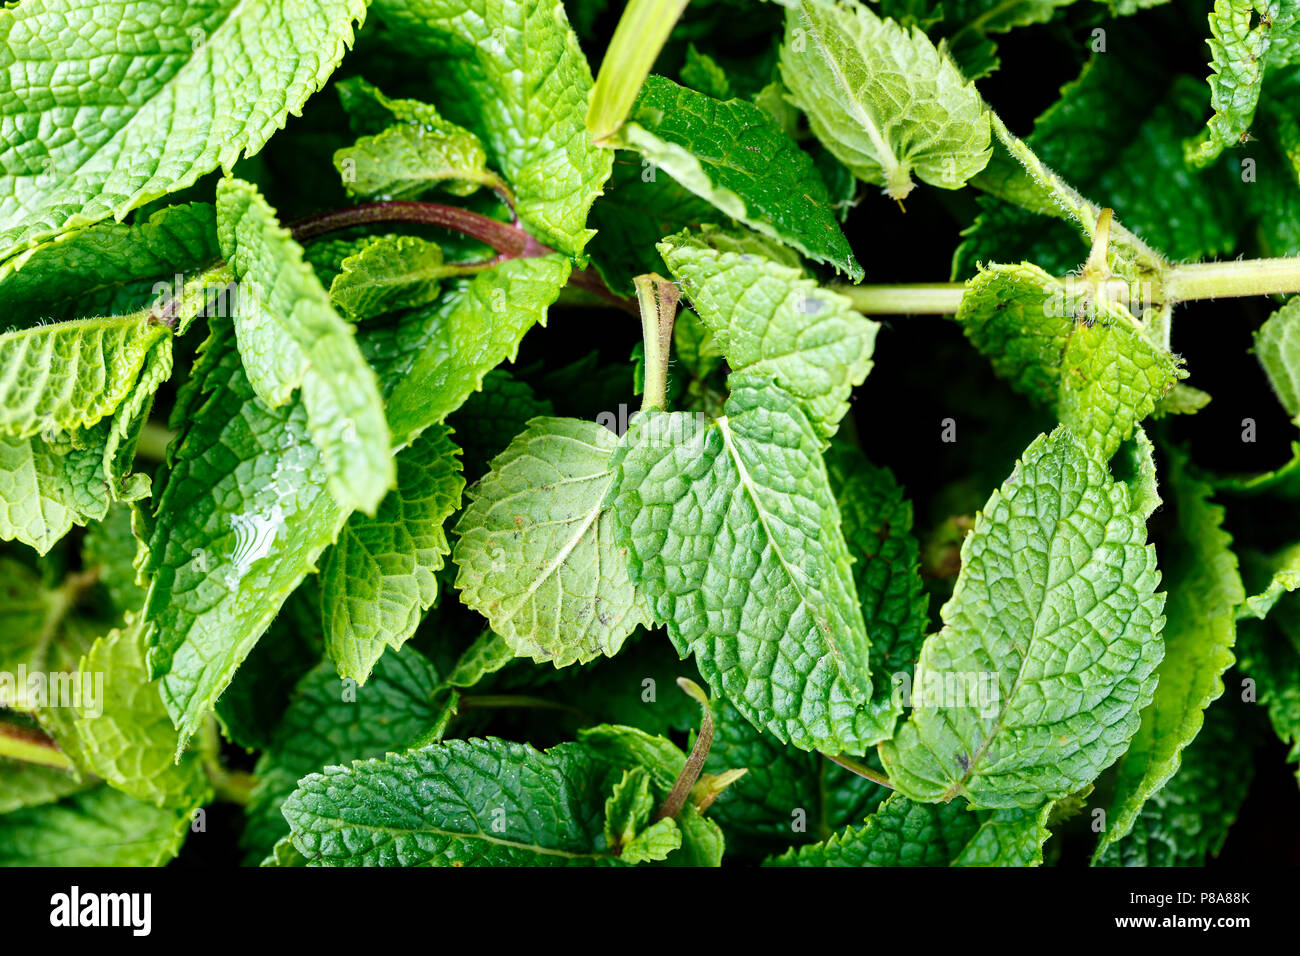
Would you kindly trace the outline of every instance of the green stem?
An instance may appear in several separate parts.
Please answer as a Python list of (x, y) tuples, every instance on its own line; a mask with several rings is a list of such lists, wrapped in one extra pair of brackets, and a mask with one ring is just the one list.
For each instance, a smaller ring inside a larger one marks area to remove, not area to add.
[(1164, 288), (1169, 301), (1183, 301), (1300, 292), (1300, 258), (1272, 258), (1184, 264), (1171, 267), (1165, 279)]
[(833, 762), (858, 775), (888, 789), (895, 789), (890, 780), (884, 775), (864, 764), (851, 758), (840, 755), (823, 755)]
[(655, 274), (635, 276), (634, 283), (643, 330), (645, 369), (642, 411), (652, 408), (666, 409), (667, 375), (673, 328), (681, 292), (674, 283)]
[(596, 145), (606, 146), (623, 125), (636, 97), (668, 37), (689, 0), (630, 0), (624, 10), (607, 49), (592, 93), (587, 120), (588, 131)]
[(29, 763), (65, 770), (73, 770), (73, 764), (52, 738), (37, 729), (4, 722), (0, 722), (0, 756)]
[(854, 309), (868, 315), (893, 315), (951, 314), (957, 313), (965, 287), (963, 283), (933, 283), (927, 284), (866, 285), (855, 286), (843, 285), (832, 287), (834, 291), (849, 299)]
[(251, 803), (256, 780), (253, 774), (228, 768), (220, 760), (221, 737), (215, 718), (210, 717), (204, 724), (199, 743), (199, 749), (203, 766), (217, 799), (243, 806)]

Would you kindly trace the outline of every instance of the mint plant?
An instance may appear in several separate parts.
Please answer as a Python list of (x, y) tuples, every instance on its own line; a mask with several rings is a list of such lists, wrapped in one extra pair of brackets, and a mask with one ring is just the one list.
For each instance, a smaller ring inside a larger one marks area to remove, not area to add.
[[(1223, 849), (1255, 775), (1300, 758), (1300, 308), (1300, 194), (1300, 21), (1286, 0), (1217, 0), (1208, 16), (1156, 3), (633, 0), (625, 6), (555, 0), (137, 0), (131, 4), (20, 0), (0, 12), (0, 650), (0, 864), (163, 865), (208, 840), (207, 811), (220, 802), (241, 819), (239, 845), (203, 853), (253, 865), (683, 865), (864, 866), (1203, 865)], [(1206, 76), (1185, 69), (1208, 50)], [(1235, 348), (1228, 327), (1255, 329)]]

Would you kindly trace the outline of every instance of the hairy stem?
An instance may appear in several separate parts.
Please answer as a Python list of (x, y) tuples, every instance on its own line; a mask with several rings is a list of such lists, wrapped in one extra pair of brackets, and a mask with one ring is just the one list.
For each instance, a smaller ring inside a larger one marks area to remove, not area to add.
[(1300, 258), (1272, 258), (1184, 264), (1172, 267), (1166, 277), (1164, 287), (1167, 297), (1172, 301), (1181, 301), (1300, 292)]
[(2, 757), (59, 769), (70, 770), (73, 766), (70, 760), (58, 746), (54, 740), (38, 729), (0, 721), (0, 757)]
[(963, 283), (934, 283), (925, 284), (868, 285), (854, 286), (844, 285), (834, 286), (833, 290), (849, 299), (854, 309), (869, 315), (898, 314), (902, 315), (951, 314), (957, 313), (965, 287)]
[(655, 274), (635, 276), (634, 282), (642, 324), (645, 365), (642, 411), (652, 408), (665, 409), (668, 367), (672, 338), (672, 332), (681, 293), (675, 284)]

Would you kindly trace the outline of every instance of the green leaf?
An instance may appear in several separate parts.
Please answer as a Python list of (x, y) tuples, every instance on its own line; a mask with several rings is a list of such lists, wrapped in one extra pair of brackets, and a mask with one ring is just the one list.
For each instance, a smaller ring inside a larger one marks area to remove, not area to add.
[(1105, 297), (1092, 297), (1084, 284), (1058, 280), (1030, 263), (1015, 265), (993, 265), (968, 281), (957, 316), (969, 340), (992, 361), (995, 371), (1019, 391), (1056, 410), (1057, 417), (1104, 458), (1108, 458), (1185, 374), (1180, 359), (1152, 341), (1146, 329), (1124, 306)]
[(149, 679), (145, 660), (147, 648), (145, 629), (133, 622), (98, 639), (80, 663), (80, 678), (84, 686), (101, 681), (94, 703), (76, 708), (75, 734), (59, 741), (65, 751), (92, 773), (139, 800), (161, 807), (191, 808), (206, 803), (211, 791), (197, 753), (186, 753), (176, 762), (176, 735), (155, 683)]
[(240, 842), (251, 856), (260, 859), (288, 829), (280, 808), (302, 778), (327, 766), (403, 751), (421, 739), (442, 717), (442, 703), (434, 699), (440, 683), (433, 665), (411, 647), (384, 656), (377, 663), (369, 681), (362, 688), (339, 678), (330, 662), (321, 663), (302, 678), (278, 727), (256, 766), (257, 783), (248, 810), (248, 824)]
[(353, 329), (334, 312), (325, 292), (288, 231), (278, 225), (273, 211), (252, 185), (235, 179), (224, 179), (218, 184), (217, 209), (221, 247), (240, 286), (234, 325), (247, 378), (259, 399), (272, 408), (283, 406), (300, 386), (310, 435), (321, 452), (331, 493), (345, 510), (359, 509), (371, 515), (395, 480), (390, 440), (376, 378), (357, 347)]
[(1153, 672), (1162, 655), (1163, 596), (1155, 592), (1159, 580), (1153, 548), (1146, 544), (1145, 514), (1134, 509), (1127, 486), (1111, 479), (1102, 460), (1064, 427), (1031, 443), (1008, 480), (991, 496), (961, 548), (961, 571), (951, 600), (941, 609), (945, 628), (926, 640), (914, 675), (911, 718), (879, 749), (892, 783), (909, 798), (930, 802), (964, 795), (976, 806), (990, 808), (1032, 807), (1082, 788), (1124, 752), (1154, 691)]
[(1178, 772), (1143, 805), (1126, 837), (1110, 843), (1095, 863), (1104, 866), (1205, 866), (1208, 856), (1218, 854), (1246, 796), (1254, 774), (1251, 725), (1245, 718), (1246, 706), (1226, 698), (1207, 712), (1205, 724), (1183, 752)]
[(463, 451), (464, 472), (467, 483), (475, 482), (487, 472), (491, 460), (505, 450), (514, 437), (523, 431), (527, 422), (534, 417), (554, 415), (554, 408), (548, 399), (539, 397), (529, 384), (516, 378), (502, 367), (487, 373), (481, 384), (481, 391), (472, 393), (457, 411), (447, 419)]
[(397, 456), (397, 487), (384, 498), (374, 518), (354, 512), (322, 561), (321, 586), (326, 648), (340, 675), (363, 684), (387, 646), (397, 651), (411, 636), (438, 595), (437, 574), (451, 550), (442, 525), (459, 506), (464, 485), (457, 450), (445, 425), (428, 430)]
[(713, 205), (684, 188), (668, 175), (660, 176), (658, 168), (647, 159), (640, 163), (620, 159), (616, 164), (604, 196), (592, 207), (592, 223), (598, 231), (589, 248), (593, 262), (609, 287), (615, 292), (632, 295), (634, 276), (661, 271), (662, 261), (654, 247), (660, 239), (689, 227), (695, 228), (724, 218)]
[(1294, 297), (1274, 313), (1254, 334), (1254, 351), (1268, 378), (1269, 382), (1282, 405), (1296, 423), (1300, 425), (1300, 297)]
[(622, 862), (629, 864), (666, 860), (671, 853), (681, 848), (683, 837), (674, 818), (664, 818), (653, 823), (624, 845), (619, 857)]
[(630, 843), (649, 820), (655, 806), (654, 799), (650, 791), (651, 778), (649, 772), (643, 767), (638, 766), (624, 772), (622, 779), (615, 785), (611, 795), (605, 804), (605, 838), (607, 846), (620, 848)]
[(83, 566), (97, 568), (99, 582), (107, 591), (114, 609), (122, 616), (127, 612), (138, 612), (143, 605), (146, 590), (138, 583), (135, 565), (141, 541), (133, 527), (132, 512), (129, 507), (120, 505), (110, 509), (105, 519), (90, 526), (82, 541)]
[(438, 297), (442, 281), (455, 267), (444, 266), (441, 248), (434, 243), (411, 236), (371, 238), (357, 253), (343, 259), (341, 272), (334, 277), (329, 287), (329, 301), (341, 315), (354, 323), (391, 311), (427, 305)]
[(892, 794), (862, 827), (849, 827), (818, 844), (803, 847), (767, 861), (766, 865), (809, 867), (944, 866), (1034, 866), (1042, 863), (1042, 843), (1047, 839), (1046, 818), (1051, 805), (1035, 810), (1011, 809), (977, 812), (959, 802), (932, 804), (914, 802), (901, 794)]
[(680, 71), (680, 77), (683, 84), (703, 94), (721, 100), (731, 99), (733, 95), (730, 83), (723, 68), (711, 57), (697, 49), (693, 42), (688, 47), (683, 65)]
[(721, 101), (680, 86), (663, 77), (651, 76), (647, 80), (616, 143), (638, 151), (680, 184), (730, 216), (820, 262), (828, 262), (857, 282), (863, 274), (836, 222), (827, 190), (810, 157), (759, 107), (740, 99)]
[[(620, 770), (641, 766), (648, 770), (657, 798), (666, 797), (686, 763), (686, 755), (666, 737), (652, 735), (636, 728), (616, 725), (601, 725), (580, 730), (580, 741), (593, 755)], [(670, 866), (716, 867), (721, 865), (724, 848), (723, 834), (717, 824), (701, 814), (689, 803), (673, 818), (680, 833), (681, 849), (669, 858)], [(672, 838), (661, 830), (648, 843), (665, 847)]]
[(493, 739), (448, 741), (403, 754), (354, 763), (349, 767), (328, 767), (301, 780), (297, 790), (285, 801), (283, 812), (292, 829), (294, 846), (313, 864), (367, 866), (475, 865), (480, 866), (551, 866), (611, 864), (617, 862), (603, 846), (604, 798), (617, 778), (613, 770), (580, 745), (562, 744), (542, 753), (527, 745)]
[(1157, 683), (1154, 698), (1142, 713), (1141, 724), (1119, 765), (1106, 828), (1093, 859), (1130, 832), (1146, 801), (1170, 781), (1178, 771), (1184, 750), (1201, 730), (1206, 708), (1224, 692), (1222, 676), (1235, 660), (1231, 649), (1236, 637), (1235, 611), (1246, 597), (1229, 533), (1223, 530), (1224, 508), (1211, 503), (1212, 488), (1189, 474), (1189, 462), (1183, 452), (1171, 452), (1168, 486), (1177, 516), (1177, 527), (1161, 549), (1161, 564), (1169, 597), (1165, 606), (1164, 657), (1156, 671)]
[[(364, 0), (276, 0), (249, 6), (232, 0), (109, 2), (89, 11), (71, 0), (51, 0), (0, 10), (0, 36), (8, 53), (0, 73), (0, 135), (7, 157), (0, 169), (0, 259), (42, 239), (110, 217), (118, 219), (146, 202), (188, 186), (219, 166), (229, 169), (241, 155), (255, 154), (325, 81), (352, 42), (353, 22), (365, 19)], [(276, 64), (274, 71), (259, 68), (258, 64)]]
[(841, 518), (841, 528), (853, 560), (853, 578), (871, 643), (874, 699), (880, 704), (896, 690), (896, 675), (911, 673), (929, 626), (929, 602), (919, 570), (919, 544), (912, 532), (913, 508), (889, 470), (875, 466), (847, 439), (834, 440), (826, 455), (827, 470)]
[[(7, 814), (19, 809), (49, 804), (94, 785), (84, 781), (74, 772), (4, 758), (0, 758), (0, 815)], [(4, 832), (4, 825), (0, 820), (0, 833)]]
[(515, 189), (519, 217), (538, 238), (570, 256), (579, 256), (593, 232), (586, 228), (587, 215), (610, 172), (612, 154), (595, 146), (588, 136), (585, 119), (593, 85), (590, 70), (569, 25), (561, 0), (375, 0), (372, 11), (391, 28), (391, 38), (409, 49), (436, 58), (440, 82), (449, 95), (438, 100), (447, 116), (479, 135), (487, 149), (490, 163)]
[(595, 423), (561, 418), (536, 418), (492, 464), (492, 471), (468, 492), (470, 502), (456, 526), (456, 586), (463, 602), (489, 619), (493, 630), (507, 639), (518, 654), (559, 667), (615, 654), (636, 627), (650, 623), (645, 601), (632, 585), (625, 548), (619, 545), (612, 515), (604, 503), (616, 477), (610, 462), (619, 439), (608, 429)]
[(572, 269), (562, 255), (510, 260), (470, 279), (451, 284), (436, 304), (414, 317), (406, 315), (382, 354), (373, 349), (367, 355), (380, 369), (384, 383), (394, 383), (386, 394), (389, 426), (397, 443), (405, 445), (428, 426), (442, 422), (482, 385), (484, 376), (504, 360), (514, 360), (524, 334), (536, 324), (545, 325), (547, 309), (558, 296)]
[(821, 442), (795, 399), (768, 378), (733, 373), (725, 417), (710, 422), (685, 413), (644, 412), (635, 419), (620, 448), (614, 505), (623, 544), (629, 548), (632, 579), (644, 593), (681, 654), (693, 653), (703, 677), (751, 722), (801, 749), (859, 753), (889, 735), (897, 709), (871, 703), (872, 683), (866, 662), (869, 642), (854, 590), (850, 559), (821, 455)]
[(1209, 17), (1211, 36), (1207, 42), (1211, 51), (1211, 74), (1208, 79), (1214, 113), (1200, 137), (1186, 144), (1186, 157), (1189, 164), (1203, 167), (1214, 161), (1224, 149), (1246, 142), (1266, 75), (1295, 61), (1300, 54), (1300, 21), (1294, 8), (1283, 0), (1217, 0)]
[(770, 375), (780, 387), (798, 399), (803, 411), (821, 438), (830, 438), (847, 409), (850, 390), (864, 381), (870, 369), (878, 324), (857, 313), (845, 297), (821, 288), (797, 269), (755, 254), (753, 249), (733, 243), (725, 233), (708, 229), (701, 234), (674, 236), (659, 244), (659, 251), (706, 327), (713, 333), (733, 372), (754, 376)]
[(907, 30), (892, 20), (880, 18), (864, 4), (833, 5), (804, 0), (787, 9), (785, 41), (781, 49), (781, 74), (794, 102), (807, 114), (814, 135), (860, 179), (883, 187), (892, 198), (903, 199), (914, 189), (913, 175), (930, 185), (955, 190), (985, 167), (991, 154), (989, 117), (977, 91), (917, 27)]
[(209, 318), (210, 334), (175, 410), (172, 424), (182, 431), (159, 503), (144, 574), (151, 580), (144, 615), (151, 628), (149, 667), (183, 743), (197, 728), (286, 599), (336, 537), (348, 515), (328, 493), (321, 454), (311, 440), (304, 403), (297, 400), (273, 409), (258, 400), (242, 366), (229, 319)]
[(1265, 558), (1253, 555), (1243, 556), (1252, 560), (1244, 562), (1244, 567), (1255, 573), (1250, 576), (1251, 583), (1263, 577), (1267, 582), (1263, 589), (1247, 597), (1237, 611), (1237, 618), (1251, 617), (1263, 620), (1285, 594), (1300, 588), (1300, 542), (1286, 547)]
[(67, 233), (9, 258), (0, 265), (0, 305), (5, 309), (5, 323), (23, 327), (51, 317), (74, 318), (99, 312), (121, 314), (137, 310), (147, 303), (136, 298), (142, 294), (156, 300), (160, 289), (152, 280), (163, 279), (167, 291), (173, 293), (177, 275), (197, 271), (222, 258), (216, 236), (214, 206), (204, 203), (168, 206), (135, 223), (104, 223)]
[(433, 107), (425, 106), (425, 117), (388, 126), (377, 134), (360, 138), (353, 146), (338, 150), (334, 155), (334, 163), (350, 195), (381, 201), (415, 199), (434, 186), (441, 186), (454, 195), (469, 195), (481, 185), (502, 187), (501, 180), (486, 168), (486, 155), (482, 144), (473, 133), (440, 118)]
[(0, 334), (0, 431), (15, 438), (29, 438), (43, 433), (47, 438), (92, 425), (114, 412), (129, 398), (154, 348), (171, 333), (166, 326), (151, 322), (147, 314), (138, 313), (126, 316), (83, 319)]
[(190, 808), (159, 808), (135, 799), (109, 787), (102, 787), (65, 798), (59, 802), (19, 810), (0, 817), (0, 866), (83, 867), (121, 867), (162, 866), (176, 856), (190, 828)]

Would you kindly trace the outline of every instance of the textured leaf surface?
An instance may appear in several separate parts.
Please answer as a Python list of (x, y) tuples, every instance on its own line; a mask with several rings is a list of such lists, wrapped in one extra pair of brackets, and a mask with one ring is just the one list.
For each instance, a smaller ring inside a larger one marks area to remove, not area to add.
[(356, 125), (374, 134), (361, 137), (354, 146), (336, 151), (334, 161), (350, 194), (379, 200), (414, 199), (431, 187), (440, 184), (455, 195), (469, 195), (481, 184), (498, 185), (500, 180), (486, 168), (486, 154), (480, 140), (467, 130), (443, 119), (432, 105), (409, 99), (391, 99), (363, 80), (354, 78), (338, 84), (341, 99)]
[(522, 336), (536, 324), (545, 324), (547, 310), (567, 281), (571, 268), (566, 258), (555, 256), (512, 260), (467, 280), (451, 284), (439, 301), (416, 317), (406, 316), (388, 340), (377, 339), (366, 354), (380, 369), (384, 382), (393, 384), (386, 397), (389, 424), (396, 441), (404, 445), (430, 425), (440, 423), (481, 386), (484, 376), (503, 361), (515, 359)]
[(189, 830), (190, 818), (188, 809), (160, 808), (139, 801), (109, 787), (100, 787), (55, 803), (21, 810), (0, 817), (0, 866), (83, 867), (130, 867), (163, 865), (176, 856)]
[(438, 591), (437, 575), (450, 551), (443, 525), (460, 504), (463, 483), (457, 449), (446, 426), (434, 426), (397, 455), (397, 487), (384, 498), (374, 518), (354, 512), (322, 561), (321, 586), (326, 648), (340, 675), (363, 683), (386, 647), (398, 650), (415, 631), (425, 611), (434, 604)]
[(298, 400), (273, 410), (258, 399), (243, 370), (229, 320), (209, 319), (211, 333), (176, 409), (173, 423), (184, 430), (172, 454), (172, 468), (160, 499), (145, 572), (151, 580), (144, 618), (151, 624), (150, 676), (161, 677), (161, 695), (183, 740), (192, 734), (286, 599), (336, 537), (347, 515), (327, 492), (321, 454), (310, 439), (306, 410)]
[(151, 280), (163, 279), (171, 290), (176, 274), (196, 271), (222, 258), (216, 237), (214, 206), (202, 203), (168, 206), (135, 223), (104, 223), (70, 232), (18, 254), (0, 264), (0, 304), (5, 309), (5, 325), (25, 326), (47, 318), (73, 318), (96, 314), (122, 314), (135, 311), (146, 303), (134, 299), (136, 292), (156, 298)]
[(440, 703), (433, 700), (440, 682), (433, 666), (413, 648), (381, 657), (365, 686), (353, 688), (340, 679), (330, 662), (322, 663), (302, 678), (278, 728), (256, 767), (257, 784), (248, 809), (248, 825), (240, 843), (259, 860), (289, 828), (279, 810), (300, 779), (325, 767), (402, 751), (420, 739), (442, 716)]
[(0, 334), (0, 431), (17, 438), (28, 438), (45, 432), (48, 437), (94, 424), (117, 409), (129, 396), (154, 346), (171, 333), (165, 326), (151, 323), (146, 314), (86, 319)]
[(857, 282), (863, 275), (833, 214), (827, 189), (811, 159), (761, 108), (740, 99), (721, 101), (652, 75), (646, 81), (619, 136), (622, 144), (636, 149), (688, 190), (763, 234), (798, 249), (814, 261), (830, 263)]
[(895, 793), (860, 827), (849, 827), (822, 843), (807, 846), (768, 861), (768, 865), (811, 867), (919, 866), (1033, 866), (1042, 863), (1042, 845), (1049, 835), (1045, 825), (1047, 809), (975, 812), (960, 801), (941, 804), (918, 803)]
[(1279, 400), (1293, 420), (1300, 421), (1300, 297), (1291, 300), (1276, 312), (1254, 333), (1254, 351), (1264, 369), (1270, 383)]
[(1102, 461), (1063, 427), (1031, 444), (1007, 481), (991, 496), (962, 547), (961, 571), (951, 600), (941, 609), (945, 627), (925, 641), (914, 677), (912, 715), (880, 752), (897, 790), (914, 799), (932, 801), (963, 794), (977, 806), (993, 808), (1027, 807), (1069, 794), (1087, 784), (1123, 753), (1155, 688), (1152, 674), (1161, 657), (1162, 606), (1153, 548), (1146, 544), (1145, 514), (1134, 512), (1127, 487), (1111, 480)]
[(560, 667), (615, 654), (636, 626), (650, 624), (647, 605), (630, 580), (626, 548), (618, 543), (613, 514), (604, 505), (616, 476), (609, 463), (619, 439), (602, 425), (572, 419), (536, 418), (492, 464), (492, 471), (467, 493), (471, 502), (456, 526), (457, 585), (463, 602), (488, 618), (494, 631), (509, 640), (517, 654)]
[(329, 300), (341, 315), (355, 323), (392, 310), (424, 306), (434, 301), (439, 294), (442, 279), (447, 273), (440, 247), (434, 243), (411, 236), (393, 236), (370, 239), (358, 252), (342, 260), (340, 273), (334, 277), (329, 287)]
[(815, 136), (859, 178), (883, 187), (891, 197), (902, 199), (914, 188), (912, 175), (939, 188), (956, 189), (985, 167), (991, 155), (989, 118), (977, 91), (917, 27), (907, 30), (891, 19), (881, 19), (864, 4), (828, 4), (803, 0), (787, 9), (785, 41), (781, 49), (781, 74), (793, 100), (806, 113)]
[(354, 763), (349, 768), (331, 767), (305, 778), (283, 806), (296, 846), (313, 865), (539, 865), (543, 866), (586, 865), (616, 862), (603, 848), (604, 800), (618, 777), (580, 745), (564, 744), (542, 753), (527, 745), (497, 740), (452, 740), (403, 754)]
[(364, 0), (271, 0), (251, 5), (228, 0), (179, 3), (172, 0), (117, 0), (108, 4), (83, 0), (43, 0), (0, 11), (0, 45), (7, 51), (0, 70), (0, 257), (64, 230), (122, 215), (148, 201), (187, 186), (219, 166), (229, 169), (241, 155), (252, 155), (324, 83), (352, 41), (353, 22), (365, 18)]
[(675, 236), (658, 245), (662, 256), (707, 328), (713, 333), (733, 372), (768, 375), (799, 401), (809, 420), (823, 438), (829, 438), (848, 409), (849, 392), (869, 374), (878, 324), (855, 312), (846, 298), (817, 286), (798, 269), (764, 257), (732, 242), (724, 232), (709, 229), (697, 236)]
[(592, 145), (586, 130), (587, 105), (593, 86), (590, 70), (570, 26), (561, 0), (375, 0), (373, 13), (392, 27), (394, 40), (438, 58), (440, 77), (450, 95), (438, 101), (447, 115), (482, 137), (492, 165), (514, 188), (519, 216), (541, 240), (570, 255), (579, 255), (593, 232), (586, 228), (587, 215), (611, 169), (611, 152)]
[(1266, 74), (1296, 60), (1300, 52), (1300, 19), (1294, 5), (1284, 0), (1217, 0), (1209, 17), (1211, 36), (1207, 41), (1211, 52), (1211, 73), (1208, 79), (1214, 113), (1199, 140), (1187, 144), (1187, 159), (1191, 163), (1202, 167), (1215, 160), (1224, 149), (1244, 142), (1253, 120)]
[(1161, 564), (1169, 596), (1163, 633), (1165, 653), (1156, 673), (1158, 682), (1152, 702), (1143, 710), (1141, 725), (1120, 763), (1105, 832), (1096, 853), (1128, 834), (1145, 802), (1177, 773), (1183, 751), (1200, 732), (1207, 706), (1224, 692), (1222, 676), (1235, 660), (1231, 649), (1236, 637), (1235, 611), (1246, 597), (1229, 533), (1223, 530), (1224, 508), (1211, 503), (1211, 488), (1188, 473), (1189, 463), (1183, 453), (1172, 453), (1168, 487), (1177, 513), (1177, 530), (1162, 551)]
[[(72, 772), (4, 758), (0, 758), (0, 816), (19, 809), (53, 803), (90, 786)], [(4, 825), (0, 824), (0, 834)]]
[(1150, 340), (1143, 326), (1121, 305), (1103, 299), (1084, 303), (1078, 291), (1031, 264), (991, 266), (968, 282), (957, 317), (970, 341), (992, 361), (995, 371), (1019, 391), (1056, 410), (1059, 419), (1107, 459), (1185, 374), (1179, 359)]
[(625, 436), (614, 505), (623, 539), (629, 548), (633, 579), (649, 599), (657, 620), (664, 621), (679, 653), (692, 652), (704, 678), (754, 724), (803, 749), (858, 753), (888, 735), (896, 710), (867, 705), (873, 689), (867, 665), (868, 639), (855, 595), (849, 556), (821, 455), (821, 442), (793, 397), (768, 380), (733, 374), (725, 417), (707, 423), (685, 413), (644, 412)]
[(300, 386), (309, 432), (321, 453), (331, 493), (345, 510), (359, 509), (371, 514), (395, 480), (390, 440), (376, 378), (356, 345), (353, 329), (333, 311), (327, 294), (288, 231), (280, 227), (271, 208), (252, 185), (230, 178), (219, 183), (217, 202), (218, 225), (222, 249), (240, 286), (234, 325), (245, 372), (258, 398), (272, 408), (281, 407)]
[(75, 733), (64, 745), (79, 763), (110, 784), (136, 798), (158, 806), (189, 808), (203, 804), (211, 791), (197, 754), (187, 753), (175, 762), (176, 734), (155, 683), (150, 681), (146, 663), (145, 629), (134, 623), (98, 639), (80, 663), (82, 687), (103, 677), (102, 696), (93, 705), (76, 708)]

